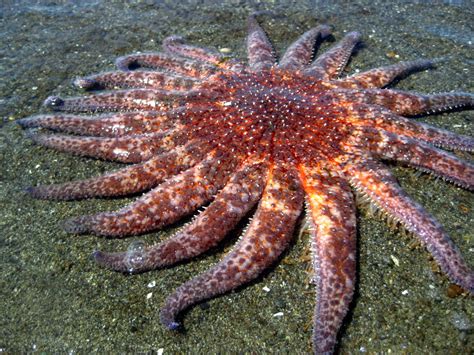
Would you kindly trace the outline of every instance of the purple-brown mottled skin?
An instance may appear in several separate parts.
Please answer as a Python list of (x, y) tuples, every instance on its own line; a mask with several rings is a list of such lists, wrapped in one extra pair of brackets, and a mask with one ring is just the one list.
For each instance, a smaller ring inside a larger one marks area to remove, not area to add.
[[(431, 172), (468, 189), (474, 187), (474, 167), (437, 147), (474, 151), (474, 140), (402, 117), (473, 106), (474, 96), (468, 93), (423, 95), (384, 88), (396, 78), (432, 66), (428, 60), (400, 63), (343, 78), (338, 78), (360, 37), (356, 32), (349, 33), (330, 50), (312, 61), (313, 45), (330, 33), (326, 25), (309, 30), (293, 43), (278, 62), (271, 44), (255, 17), (250, 16), (248, 40), (248, 65), (224, 57), (218, 52), (188, 45), (178, 36), (169, 37), (162, 43), (166, 53), (135, 54), (117, 59), (117, 66), (121, 71), (105, 73), (75, 80), (77, 86), (87, 89), (122, 89), (75, 98), (49, 97), (45, 104), (57, 112), (128, 111), (91, 117), (64, 113), (34, 116), (18, 121), (24, 127), (39, 127), (77, 135), (30, 134), (37, 144), (72, 153), (133, 164), (99, 177), (57, 185), (32, 187), (27, 190), (35, 198), (66, 200), (93, 197), (126, 195), (151, 190), (131, 204), (118, 211), (74, 218), (65, 223), (69, 232), (121, 237), (145, 233), (175, 222), (206, 204), (207, 208), (169, 239), (154, 246), (133, 245), (127, 252), (109, 253), (98, 251), (93, 255), (99, 264), (121, 272), (141, 272), (167, 266), (203, 253), (216, 245), (256, 206), (256, 212), (236, 246), (214, 267), (179, 287), (167, 300), (161, 311), (161, 321), (168, 328), (177, 329), (176, 315), (197, 302), (231, 290), (255, 278), (278, 258), (288, 245), (301, 212), (306, 209), (312, 237), (311, 246), (317, 295), (313, 339), (315, 353), (328, 354), (334, 350), (336, 336), (353, 295), (356, 264), (356, 228), (354, 190), (419, 238), (452, 281), (474, 294), (474, 273), (468, 267), (456, 247), (437, 221), (404, 193), (381, 159), (389, 159)], [(131, 67), (155, 69), (129, 71)]]

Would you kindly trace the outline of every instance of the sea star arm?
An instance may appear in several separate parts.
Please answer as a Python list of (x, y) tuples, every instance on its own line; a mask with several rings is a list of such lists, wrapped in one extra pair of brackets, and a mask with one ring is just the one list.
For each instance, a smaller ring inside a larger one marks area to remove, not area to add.
[(118, 71), (107, 72), (77, 79), (73, 82), (78, 87), (89, 90), (94, 89), (134, 88), (153, 88), (166, 90), (185, 91), (192, 89), (199, 82), (195, 79), (156, 71), (137, 71), (139, 70), (130, 72)]
[(238, 170), (219, 193), (211, 204), (190, 223), (185, 226), (174, 235), (165, 241), (144, 249), (138, 258), (134, 258), (135, 262), (131, 265), (129, 252), (106, 253), (98, 251), (94, 253), (95, 260), (101, 265), (120, 272), (130, 272), (131, 268), (135, 272), (142, 272), (155, 269), (174, 264), (201, 254), (215, 246), (225, 237), (259, 200), (264, 187), (260, 181), (266, 179), (268, 167), (265, 163), (247, 164)]
[(175, 73), (180, 74), (194, 78), (205, 78), (216, 72), (217, 68), (216, 66), (201, 62), (163, 53), (138, 53), (118, 58), (116, 61), (117, 68), (124, 71), (128, 71), (132, 68), (141, 67), (146, 68), (167, 70)]
[(111, 137), (96, 137), (76, 136), (57, 134), (30, 134), (29, 137), (34, 142), (39, 145), (64, 152), (101, 159), (126, 163), (138, 163), (149, 159), (154, 155), (164, 150), (169, 150), (175, 146), (175, 136), (174, 131), (163, 133), (156, 133), (133, 136)]
[(381, 88), (386, 86), (393, 82), (394, 80), (416, 71), (421, 71), (433, 67), (433, 62), (429, 60), (420, 59), (422, 60), (418, 60), (402, 62), (391, 65), (385, 67), (377, 68), (365, 72), (359, 73), (334, 82), (339, 86), (349, 88)]
[(316, 59), (304, 72), (306, 74), (320, 80), (329, 80), (337, 78), (341, 73), (348, 61), (356, 44), (360, 41), (360, 34), (357, 32), (350, 32), (337, 44)]
[(163, 40), (162, 46), (165, 51), (171, 54), (175, 54), (197, 60), (210, 63), (215, 65), (219, 65), (225, 58), (222, 54), (217, 51), (207, 48), (198, 47), (190, 45), (186, 43), (183, 37), (179, 36), (169, 36)]
[(378, 162), (369, 159), (364, 162), (353, 161), (344, 168), (347, 177), (354, 188), (368, 198), (374, 204), (392, 218), (418, 237), (451, 280), (470, 292), (474, 294), (474, 273), (464, 261), (458, 249), (437, 221), (425, 211), (423, 207), (411, 200), (400, 187), (388, 169)]
[(285, 69), (292, 70), (296, 70), (304, 68), (312, 59), (315, 42), (320, 38), (324, 38), (330, 35), (331, 32), (329, 26), (323, 25), (313, 28), (306, 32), (292, 44), (288, 48), (281, 59), (278, 66)]
[(312, 242), (311, 247), (317, 299), (314, 316), (313, 347), (316, 354), (327, 354), (332, 352), (335, 346), (337, 333), (346, 314), (353, 295), (356, 275), (356, 215), (354, 199), (350, 187), (346, 181), (337, 176), (331, 176), (326, 170), (301, 166), (300, 173), (302, 183), (306, 194)]
[[(349, 120), (352, 125), (368, 129), (372, 127), (400, 135), (418, 139), (436, 146), (451, 149), (469, 151), (474, 151), (474, 139), (468, 136), (460, 135), (421, 122), (417, 122), (412, 120), (395, 114), (383, 108), (359, 104), (353, 110), (349, 116)], [(355, 134), (354, 138), (359, 138)]]
[(276, 59), (273, 47), (264, 31), (259, 24), (255, 15), (248, 16), (248, 31), (247, 42), (248, 64), (251, 70), (256, 71), (269, 68), (276, 63)]
[(48, 185), (43, 185), (34, 187), (30, 187), (26, 190), (32, 197), (40, 199), (59, 200), (70, 200), (97, 197), (122, 196), (147, 190), (153, 188), (166, 179), (183, 171), (198, 163), (204, 158), (205, 151), (201, 146), (191, 142), (185, 146), (179, 147), (170, 152), (156, 156), (143, 163), (130, 166), (97, 177), (60, 184)]
[(474, 166), (467, 162), (463, 161), (448, 153), (422, 142), (417, 141), (411, 138), (382, 131), (377, 131), (366, 129), (366, 134), (362, 135), (360, 141), (362, 146), (372, 153), (379, 156), (384, 159), (389, 159), (403, 162), (420, 169), (429, 171), (463, 187), (473, 189), (474, 187)]
[(179, 325), (176, 321), (177, 314), (188, 307), (202, 300), (207, 299), (231, 290), (255, 278), (278, 258), (288, 245), (291, 239), (296, 221), (301, 212), (303, 199), (302, 191), (295, 172), (276, 167), (269, 175), (264, 192), (256, 213), (246, 232), (231, 252), (225, 256), (223, 260), (206, 272), (180, 286), (173, 294), (168, 297), (161, 311), (161, 322), (170, 329), (176, 329)]
[(179, 91), (171, 91), (152, 89), (131, 89), (129, 90), (120, 90), (97, 94), (63, 99), (56, 96), (51, 96), (45, 100), (44, 105), (56, 111), (81, 112), (120, 111), (130, 111), (134, 110), (151, 111), (155, 111), (165, 109), (170, 106), (170, 101), (183, 100), (192, 101), (205, 93), (203, 92), (187, 91), (183, 92)]
[(236, 158), (231, 158), (225, 154), (214, 152), (211, 156), (193, 167), (167, 180), (131, 204), (116, 212), (105, 212), (94, 215), (77, 217), (66, 222), (65, 229), (69, 232), (78, 234), (91, 233), (98, 235), (121, 237), (138, 234), (157, 229), (174, 222), (187, 215), (211, 200), (213, 196), (225, 183), (232, 170), (235, 166)]
[(117, 137), (127, 135), (134, 135), (155, 132), (163, 129), (170, 128), (170, 123), (176, 120), (178, 112), (130, 112), (111, 114), (104, 114), (100, 116), (85, 116), (69, 114), (59, 114), (38, 115), (25, 118), (15, 121), (24, 128), (37, 128), (39, 127), (63, 132), (89, 136), (112, 137)]
[(344, 98), (349, 101), (361, 103), (380, 105), (400, 115), (408, 115), (408, 116), (440, 112), (455, 109), (474, 106), (474, 94), (460, 92), (452, 93), (444, 93), (428, 95), (419, 94), (387, 89), (367, 89), (365, 90), (334, 90), (337, 94), (339, 98)]

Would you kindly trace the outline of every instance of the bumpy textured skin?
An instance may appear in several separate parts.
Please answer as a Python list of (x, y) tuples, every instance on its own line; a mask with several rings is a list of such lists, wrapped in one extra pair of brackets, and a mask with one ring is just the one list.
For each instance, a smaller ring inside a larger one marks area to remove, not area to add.
[[(334, 350), (337, 332), (346, 314), (354, 290), (356, 263), (356, 228), (354, 190), (419, 238), (451, 280), (470, 292), (474, 293), (474, 274), (441, 226), (420, 206), (409, 199), (380, 160), (388, 159), (431, 172), (468, 189), (474, 187), (474, 167), (438, 147), (474, 151), (474, 140), (403, 117), (474, 106), (474, 96), (468, 93), (424, 95), (383, 88), (401, 76), (433, 66), (431, 61), (419, 60), (391, 65), (343, 78), (339, 77), (361, 35), (352, 31), (330, 50), (312, 62), (314, 44), (329, 34), (328, 26), (320, 26), (310, 30), (288, 48), (279, 62), (266, 35), (253, 14), (248, 21), (248, 65), (228, 58), (215, 51), (186, 44), (181, 37), (173, 36), (163, 40), (164, 53), (134, 54), (117, 59), (118, 70), (75, 80), (76, 85), (85, 89), (119, 89), (73, 98), (49, 97), (44, 104), (58, 113), (30, 117), (18, 121), (24, 128), (42, 128), (76, 135), (31, 133), (30, 137), (38, 144), (71, 153), (135, 164), (99, 177), (57, 185), (30, 187), (28, 192), (35, 198), (65, 200), (94, 197), (117, 196), (149, 191), (121, 210), (74, 218), (66, 222), (65, 229), (73, 233), (88, 233), (119, 238), (144, 233), (173, 223), (204, 205), (210, 205), (170, 238), (153, 246), (133, 243), (126, 252), (94, 252), (98, 264), (118, 271), (136, 273), (167, 266), (203, 253), (219, 243), (252, 209), (256, 208), (253, 218), (235, 247), (217, 265), (178, 288), (167, 300), (161, 312), (161, 322), (170, 329), (178, 329), (177, 314), (197, 302), (231, 290), (253, 279), (276, 260), (289, 244), (298, 218), (305, 207), (312, 237), (311, 244), (317, 297), (314, 318), (314, 352), (326, 355)], [(110, 112), (89, 117), (74, 112)]]

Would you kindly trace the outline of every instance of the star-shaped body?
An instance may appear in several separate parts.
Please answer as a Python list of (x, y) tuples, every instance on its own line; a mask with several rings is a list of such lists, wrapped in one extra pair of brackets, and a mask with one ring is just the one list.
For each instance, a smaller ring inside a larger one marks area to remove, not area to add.
[(304, 209), (310, 226), (314, 276), (317, 297), (314, 318), (314, 349), (317, 354), (333, 352), (337, 333), (353, 295), (356, 265), (356, 225), (354, 192), (359, 193), (373, 205), (418, 237), (451, 280), (474, 293), (474, 273), (466, 265), (456, 247), (437, 221), (405, 194), (381, 160), (392, 160), (433, 173), (466, 188), (474, 187), (474, 167), (439, 148), (473, 150), (474, 140), (418, 122), (406, 117), (474, 105), (473, 95), (468, 93), (423, 95), (384, 88), (396, 78), (433, 65), (427, 59), (401, 63), (342, 78), (338, 78), (360, 38), (357, 32), (349, 33), (334, 47), (312, 61), (314, 43), (330, 34), (328, 26), (320, 26), (308, 31), (292, 44), (278, 62), (271, 45), (253, 15), (249, 20), (248, 65), (227, 58), (217, 52), (188, 45), (179, 37), (170, 37), (164, 40), (165, 53), (134, 54), (117, 60), (120, 71), (104, 73), (76, 80), (77, 85), (86, 89), (120, 89), (76, 98), (49, 97), (45, 104), (54, 110), (73, 112), (120, 111), (91, 117), (65, 113), (35, 116), (19, 121), (23, 127), (40, 127), (74, 134), (35, 134), (30, 137), (41, 145), (72, 153), (131, 164), (120, 170), (95, 178), (58, 185), (33, 187), (28, 190), (36, 198), (67, 200), (94, 197), (118, 196), (150, 191), (119, 211), (79, 217), (66, 222), (66, 229), (73, 233), (88, 233), (112, 237), (123, 237), (140, 234), (171, 224), (207, 205), (206, 209), (169, 239), (151, 247), (134, 243), (128, 251), (117, 253), (95, 252), (94, 257), (99, 264), (121, 272), (142, 272), (174, 264), (201, 254), (218, 244), (237, 224), (256, 207), (253, 218), (234, 248), (214, 267), (179, 287), (167, 300), (161, 311), (161, 321), (169, 329), (178, 329), (177, 314), (197, 302), (231, 290), (253, 279), (278, 259), (292, 239), (296, 223)]

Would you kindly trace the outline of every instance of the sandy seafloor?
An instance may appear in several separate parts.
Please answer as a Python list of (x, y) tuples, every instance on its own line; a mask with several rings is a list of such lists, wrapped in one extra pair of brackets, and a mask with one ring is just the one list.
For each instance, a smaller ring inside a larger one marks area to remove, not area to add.
[[(416, 74), (399, 83), (398, 88), (423, 92), (473, 91), (473, 8), (468, 1), (338, 1), (276, 1), (264, 2), (224, 1), (5, 1), (0, 1), (0, 108), (2, 123), (0, 134), (0, 324), (0, 352), (82, 353), (91, 352), (156, 352), (163, 348), (164, 353), (305, 353), (311, 350), (311, 321), (315, 295), (308, 274), (308, 234), (298, 237), (282, 261), (253, 284), (193, 308), (184, 314), (185, 333), (169, 332), (160, 325), (158, 312), (166, 296), (177, 286), (215, 263), (232, 244), (236, 236), (212, 253), (176, 267), (133, 276), (118, 274), (97, 267), (89, 257), (94, 249), (125, 250), (132, 240), (116, 240), (66, 234), (61, 228), (61, 221), (72, 216), (119, 208), (126, 202), (121, 199), (62, 202), (34, 201), (22, 192), (24, 187), (89, 177), (114, 169), (119, 165), (59, 153), (33, 145), (14, 121), (42, 110), (41, 102), (50, 94), (73, 95), (80, 93), (69, 84), (75, 77), (112, 69), (115, 57), (133, 52), (159, 50), (161, 39), (171, 34), (182, 34), (195, 44), (230, 49), (236, 57), (245, 57), (246, 16), (254, 10), (273, 10), (274, 16), (262, 16), (262, 23), (279, 50), (287, 46), (296, 36), (317, 23), (333, 25), (335, 39), (340, 39), (346, 31), (357, 30), (364, 34), (364, 47), (350, 63), (349, 72), (416, 58), (445, 58), (444, 64), (436, 70)], [(474, 299), (464, 296), (448, 297), (449, 280), (440, 273), (426, 251), (410, 238), (388, 227), (384, 221), (362, 209), (359, 214), (358, 281), (356, 295), (340, 335), (339, 353), (417, 354), (422, 353), (457, 354), (474, 350)], [(444, 225), (470, 264), (474, 266), (473, 193), (407, 168), (392, 166), (403, 187)], [(427, 117), (420, 120), (464, 134), (474, 131), (473, 112), (464, 111)], [(164, 238), (172, 229), (140, 237), (148, 243)], [(472, 161), (472, 154), (457, 153), (460, 157)]]

